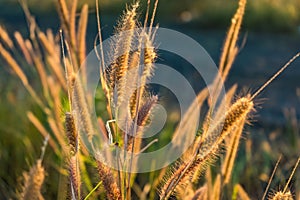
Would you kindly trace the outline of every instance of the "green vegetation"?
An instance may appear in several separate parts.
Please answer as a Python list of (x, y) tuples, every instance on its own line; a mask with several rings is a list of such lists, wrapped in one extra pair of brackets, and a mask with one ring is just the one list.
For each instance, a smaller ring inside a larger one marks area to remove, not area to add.
[[(159, 2), (158, 15), (161, 21), (173, 22), (174, 20), (180, 23), (187, 23), (197, 28), (223, 28), (227, 27), (232, 14), (236, 8), (236, 1), (232, 0), (227, 1), (219, 0), (201, 0), (197, 1), (191, 0), (166, 0)], [(293, 32), (297, 31), (300, 24), (300, 1), (296, 0), (251, 0), (248, 4), (244, 21), (244, 26), (246, 30), (265, 31), (278, 31)], [(27, 0), (32, 12), (39, 16), (44, 15), (49, 15), (53, 14), (55, 7), (52, 1)], [(123, 10), (123, 5), (130, 3), (130, 0), (103, 0), (101, 3), (101, 12), (105, 15), (117, 15)], [(0, 0), (0, 12), (0, 16), (13, 16), (23, 14), (17, 0)], [(87, 0), (83, 2), (90, 4), (90, 12), (95, 14), (95, 2), (92, 0)], [(142, 6), (141, 10), (145, 10), (146, 3), (142, 2)], [(82, 6), (83, 1), (79, 1), (78, 7)]]

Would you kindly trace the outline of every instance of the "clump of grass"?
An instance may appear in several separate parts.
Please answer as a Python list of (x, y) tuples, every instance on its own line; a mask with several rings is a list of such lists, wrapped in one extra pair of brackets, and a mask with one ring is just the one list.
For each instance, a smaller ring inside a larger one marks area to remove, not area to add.
[[(63, 180), (60, 184), (67, 185), (68, 190), (66, 198), (79, 199), (98, 196), (109, 199), (118, 199), (147, 198), (153, 189), (146, 184), (143, 191), (135, 181), (138, 176), (126, 171), (111, 169), (107, 164), (110, 159), (98, 152), (93, 140), (96, 135), (89, 104), (90, 100), (85, 93), (86, 73), (83, 69), (83, 78), (76, 75), (86, 55), (85, 42), (88, 13), (88, 6), (84, 5), (80, 11), (78, 27), (76, 17), (77, 1), (68, 2), (64, 0), (58, 0), (57, 4), (62, 25), (60, 33), (60, 41), (50, 30), (43, 32), (38, 28), (26, 5), (22, 4), (25, 13), (30, 26), (31, 33), (29, 39), (24, 39), (17, 31), (15, 35), (16, 41), (27, 63), (34, 66), (40, 80), (40, 84), (43, 95), (39, 96), (37, 90), (29, 82), (26, 74), (13, 56), (15, 50), (11, 39), (4, 29), (0, 29), (0, 35), (4, 45), (0, 44), (0, 54), (19, 78), (44, 113), (46, 125), (31, 112), (26, 115), (43, 136), (50, 135), (49, 143), (55, 153), (68, 167), (58, 167)], [(253, 94), (238, 98), (231, 104), (237, 86), (232, 87), (222, 99), (221, 106), (217, 107), (217, 101), (220, 97), (221, 85), (227, 78), (238, 52), (237, 41), (245, 10), (246, 0), (240, 0), (238, 9), (233, 17), (224, 45), (219, 66), (219, 74), (211, 86), (213, 92), (209, 97), (207, 88), (201, 90), (183, 118), (184, 123), (183, 132), (190, 132), (190, 122), (200, 116), (195, 116), (195, 107), (201, 106), (204, 102), (208, 103), (209, 108), (199, 134), (192, 145), (169, 171), (163, 169), (158, 177), (165, 177), (159, 190), (161, 199), (177, 198), (182, 199), (220, 199), (224, 196), (237, 196), (243, 199), (249, 199), (248, 195), (240, 184), (232, 183), (231, 178), (241, 136), (250, 114), (254, 109), (256, 96), (290, 65), (300, 54), (296, 55), (261, 87)], [(157, 95), (149, 95), (146, 83), (151, 77), (154, 72), (153, 65), (157, 56), (153, 40), (155, 36), (154, 19), (158, 4), (158, 0), (154, 2), (149, 28), (146, 30), (150, 13), (150, 2), (149, 0), (143, 28), (138, 21), (139, 1), (128, 7), (116, 28), (117, 39), (113, 42), (112, 64), (106, 68), (104, 61), (98, 4), (96, 0), (100, 48), (100, 76), (103, 90), (106, 98), (102, 103), (106, 105), (109, 121), (115, 125), (111, 128), (108, 122), (105, 127), (102, 117), (98, 119), (108, 144), (113, 148), (117, 147), (131, 153), (131, 158), (123, 158), (126, 162), (122, 162), (117, 159), (119, 169), (129, 166), (129, 169), (134, 169), (136, 164), (133, 160), (133, 153), (143, 152), (151, 143), (145, 145), (140, 137), (145, 131), (144, 125), (148, 123), (154, 106), (159, 100)], [(45, 176), (45, 172), (40, 159), (25, 177), (25, 183), (21, 195), (25, 199), (29, 196), (42, 200), (41, 189)], [(226, 149), (224, 162), (221, 162), (220, 170), (213, 176), (210, 166)], [(291, 196), (287, 188), (293, 174), (299, 162), (299, 159), (284, 190), (275, 194)], [(90, 158), (85, 143), (88, 143), (96, 154), (94, 158)], [(181, 141), (176, 140), (177, 134), (184, 134), (175, 129), (173, 136), (176, 145), (181, 145)], [(95, 172), (90, 168), (97, 169), (99, 177), (98, 181), (92, 180)], [(61, 107), (65, 110), (65, 120), (61, 120)], [(136, 50), (132, 51), (134, 41), (138, 44)], [(199, 180), (203, 173), (207, 174), (203, 180)], [(119, 128), (116, 124), (122, 124), (126, 129)], [(87, 137), (87, 142), (82, 136), (82, 131)], [(156, 185), (161, 180), (151, 180)], [(63, 103), (64, 99), (68, 100), (67, 105)], [(137, 27), (141, 27), (140, 31), (136, 32)], [(233, 191), (229, 186), (234, 184)]]

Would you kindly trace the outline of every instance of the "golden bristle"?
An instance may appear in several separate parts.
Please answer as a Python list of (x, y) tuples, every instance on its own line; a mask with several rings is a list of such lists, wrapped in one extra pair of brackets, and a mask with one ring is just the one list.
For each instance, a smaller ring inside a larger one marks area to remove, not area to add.
[[(61, 120), (61, 110), (62, 106), (61, 97), (61, 86), (56, 82), (55, 81), (50, 75), (47, 79), (48, 85), (51, 86), (49, 89), (53, 103), (52, 107), (53, 115), (54, 119), (55, 117), (55, 121), (60, 122)], [(59, 130), (63, 130), (63, 126), (62, 123), (57, 123), (57, 125), (59, 128)]]
[(61, 135), (61, 130), (62, 130), (64, 129), (60, 129), (59, 126), (53, 117), (48, 117), (47, 120), (48, 123), (50, 128), (54, 135), (57, 140), (60, 147), (65, 147), (66, 145), (65, 137), (62, 133)]
[(200, 113), (201, 107), (203, 104), (209, 93), (210, 92), (206, 89), (202, 89), (204, 90), (200, 91), (196, 98), (191, 104), (186, 113), (185, 112), (181, 121), (182, 127), (176, 129), (173, 135), (173, 144), (174, 146), (187, 145), (187, 143), (185, 142), (191, 141), (191, 138), (186, 138), (184, 142), (182, 139), (177, 139), (182, 137), (182, 134), (186, 134), (188, 136), (192, 136), (191, 134), (187, 134), (189, 133), (197, 128), (198, 127), (192, 127), (191, 124), (195, 125), (197, 123), (198, 115)]

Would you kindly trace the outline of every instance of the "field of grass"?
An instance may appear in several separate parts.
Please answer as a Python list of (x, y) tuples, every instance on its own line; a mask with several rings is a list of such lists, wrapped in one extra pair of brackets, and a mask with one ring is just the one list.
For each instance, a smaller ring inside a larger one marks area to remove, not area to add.
[[(191, 131), (190, 127), (198, 116), (193, 113), (197, 106), (202, 107), (200, 127), (191, 146), (176, 162), (165, 168), (137, 174), (110, 169), (106, 164), (111, 157), (90, 152), (86, 145), (93, 144), (94, 125), (90, 116), (90, 103), (95, 102), (101, 131), (106, 139), (112, 134), (113, 143), (108, 143), (114, 153), (118, 147), (129, 152), (139, 152), (152, 141), (143, 141), (130, 135), (144, 134), (143, 126), (151, 122), (155, 104), (164, 101), (171, 108), (171, 104), (163, 91), (157, 95), (146, 86), (146, 79), (150, 79), (155, 72), (154, 63), (167, 60), (153, 41), (154, 32), (141, 32), (132, 36), (130, 31), (137, 26), (140, 17), (144, 16), (145, 5), (138, 8), (137, 4), (129, 5), (114, 33), (128, 32), (122, 40), (115, 40), (115, 50), (109, 53), (115, 59), (107, 71), (101, 66), (101, 88), (98, 88), (95, 99), (91, 99), (84, 93), (85, 75), (81, 81), (75, 75), (86, 56), (93, 40), (87, 37), (88, 27), (88, 17), (96, 15), (94, 1), (77, 5), (77, 1), (57, 0), (59, 21), (64, 39), (63, 50), (58, 30), (41, 30), (24, 3), (23, 7), (31, 35), (22, 30), (20, 34), (11, 24), (8, 35), (4, 24), (0, 24), (0, 61), (1, 65), (0, 82), (0, 161), (0, 199), (187, 199), (266, 199), (300, 199), (300, 175), (298, 166), (300, 141), (299, 128), (299, 115), (294, 108), (286, 109), (284, 125), (273, 129), (258, 129), (248, 124), (255, 120), (256, 109), (265, 105), (258, 100), (254, 91), (244, 95), (232, 84), (224, 97), (220, 95), (220, 80), (216, 78), (210, 87), (212, 92), (208, 98), (208, 88), (203, 88), (199, 93), (196, 100), (192, 102), (187, 113), (182, 113), (184, 125), (181, 133), (176, 130), (178, 112), (174, 112), (168, 116), (167, 124), (157, 137), (158, 141), (149, 147), (146, 152), (156, 150), (180, 135)], [(300, 7), (298, 1), (250, 1), (247, 5), (245, 0), (233, 1), (227, 5), (219, 1), (185, 1), (184, 8), (183, 3), (162, 1), (158, 4), (156, 21), (173, 19), (199, 27), (223, 27), (231, 22), (225, 40), (218, 66), (221, 79), (224, 81), (230, 77), (230, 70), (240, 49), (238, 37), (243, 19), (246, 27), (264, 31), (266, 30), (295, 31), (299, 23), (299, 14), (294, 10)], [(105, 14), (111, 10), (119, 13), (125, 2), (116, 0), (114, 5), (105, 1), (102, 8)], [(54, 7), (52, 0), (38, 6), (36, 1), (29, 1), (29, 8), (36, 12), (41, 5), (41, 13), (48, 7)], [(145, 49), (130, 50), (132, 43), (137, 38), (144, 42)], [(131, 99), (126, 107), (126, 114), (119, 119), (118, 111), (123, 111), (120, 106), (126, 98)], [(124, 122), (134, 129), (125, 130), (113, 125)], [(141, 62), (146, 66), (141, 74), (137, 75), (139, 68), (137, 62)], [(135, 163), (121, 162), (121, 158), (118, 163), (121, 168), (131, 164), (134, 169)], [(222, 97), (222, 106), (217, 107), (215, 100)], [(108, 128), (103, 125), (110, 119), (115, 119)], [(122, 48), (126, 49), (121, 56), (116, 55)], [(136, 88), (135, 81), (141, 81), (141, 87)], [(134, 92), (128, 97), (127, 91), (133, 88)], [(0, 4), (4, 3), (9, 7), (8, 1), (0, 0)], [(300, 100), (300, 92), (293, 95)], [(127, 121), (127, 117), (135, 119), (137, 121)], [(134, 71), (128, 78), (129, 69)], [(280, 159), (279, 165), (275, 167), (276, 161)], [(155, 6), (151, 6), (150, 13), (152, 13)], [(175, 141), (178, 146), (183, 141)], [(270, 177), (275, 168), (275, 176)], [(145, 57), (139, 56), (144, 52)]]

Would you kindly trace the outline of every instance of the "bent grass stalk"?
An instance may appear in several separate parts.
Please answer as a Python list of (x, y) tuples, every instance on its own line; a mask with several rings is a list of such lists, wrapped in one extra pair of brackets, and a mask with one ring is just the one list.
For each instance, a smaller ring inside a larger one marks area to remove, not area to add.
[(293, 57), (282, 67), (263, 85), (252, 95), (248, 95), (237, 100), (220, 120), (208, 128), (207, 133), (203, 133), (204, 137), (199, 137), (195, 142), (195, 154), (189, 162), (181, 164), (170, 177), (167, 177), (167, 179), (160, 191), (161, 191), (160, 197), (163, 199), (168, 199), (175, 190), (177, 185), (184, 184), (184, 178), (190, 176), (190, 173), (195, 170), (206, 165), (215, 158), (218, 153), (219, 147), (222, 143), (225, 137), (230, 134), (233, 128), (238, 125), (241, 120), (245, 120), (250, 112), (254, 107), (253, 99), (262, 91), (292, 63), (296, 58), (300, 56), (300, 52)]
[(195, 150), (195, 154), (188, 163), (183, 163), (166, 182), (162, 188), (160, 197), (163, 199), (168, 199), (175, 189), (178, 184), (182, 184), (187, 176), (190, 176), (190, 173), (201, 167), (208, 164), (218, 153), (219, 146), (223, 141), (223, 140), (230, 132), (233, 127), (241, 120), (246, 118), (248, 114), (253, 108), (254, 104), (249, 98), (244, 97), (239, 99), (236, 103), (234, 103), (221, 120), (208, 130), (207, 137), (199, 139), (195, 143), (196, 148)]

